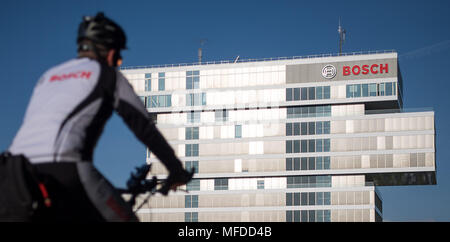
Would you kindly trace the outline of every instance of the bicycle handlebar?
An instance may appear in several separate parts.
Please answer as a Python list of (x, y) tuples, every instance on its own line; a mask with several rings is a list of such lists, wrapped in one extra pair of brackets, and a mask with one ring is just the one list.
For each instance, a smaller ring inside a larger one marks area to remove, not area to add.
[[(145, 164), (139, 167), (136, 167), (136, 172), (132, 173), (126, 184), (128, 189), (120, 189), (122, 188), (117, 189), (120, 193), (125, 194), (131, 194), (131, 199), (127, 202), (133, 207), (136, 201), (136, 197), (140, 194), (145, 194), (143, 193), (149, 192), (153, 194), (158, 192), (165, 196), (168, 194), (171, 188), (176, 182), (174, 183), (170, 180), (166, 180), (159, 182), (156, 176), (153, 176), (151, 180), (146, 179), (148, 174), (151, 169), (151, 164)], [(192, 179), (194, 172), (194, 168), (190, 173), (186, 183)], [(162, 184), (161, 188), (157, 189), (156, 188), (158, 184)]]

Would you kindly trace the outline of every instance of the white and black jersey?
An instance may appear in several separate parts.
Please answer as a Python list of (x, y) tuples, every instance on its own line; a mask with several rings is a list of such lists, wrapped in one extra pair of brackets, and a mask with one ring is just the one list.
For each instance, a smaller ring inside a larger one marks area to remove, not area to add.
[(21, 127), (8, 150), (14, 154), (24, 154), (34, 164), (38, 163), (68, 161), (92, 161), (94, 149), (106, 122), (115, 110), (123, 119), (128, 126), (138, 138), (142, 142), (158, 157), (169, 170), (173, 168), (181, 168), (181, 162), (176, 158), (173, 150), (159, 132), (141, 100), (135, 93), (125, 77), (116, 69), (88, 58), (75, 58), (52, 68), (43, 74), (35, 87)]

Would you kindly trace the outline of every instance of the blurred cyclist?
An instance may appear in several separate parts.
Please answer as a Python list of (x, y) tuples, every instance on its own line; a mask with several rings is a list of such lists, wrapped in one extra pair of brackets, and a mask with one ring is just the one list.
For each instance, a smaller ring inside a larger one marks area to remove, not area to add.
[(99, 172), (93, 165), (93, 152), (107, 120), (111, 117), (113, 111), (117, 112), (141, 142), (145, 144), (161, 161), (169, 171), (168, 181), (173, 189), (188, 182), (191, 176), (184, 168), (172, 149), (156, 127), (140, 98), (136, 95), (128, 81), (116, 68), (122, 63), (121, 50), (126, 49), (126, 37), (122, 28), (99, 12), (96, 16), (85, 17), (79, 26), (77, 39), (78, 57), (60, 64), (50, 69), (43, 74), (35, 87), (22, 124), (9, 149), (12, 155), (23, 154), (37, 170), (39, 174), (44, 174), (47, 179), (47, 188), (51, 198), (51, 205), (44, 214), (37, 213), (32, 220), (71, 221), (138, 221), (132, 210), (115, 189)]

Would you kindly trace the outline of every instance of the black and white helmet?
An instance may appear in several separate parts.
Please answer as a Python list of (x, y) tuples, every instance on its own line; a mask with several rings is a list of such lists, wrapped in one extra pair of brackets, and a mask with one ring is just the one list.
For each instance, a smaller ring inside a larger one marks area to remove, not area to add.
[(117, 50), (126, 49), (126, 36), (122, 28), (117, 24), (108, 18), (104, 16), (103, 12), (99, 12), (96, 16), (83, 16), (83, 22), (81, 22), (78, 29), (77, 44), (80, 44), (81, 40), (87, 39), (92, 41), (96, 44), (100, 44), (109, 49), (115, 49)]

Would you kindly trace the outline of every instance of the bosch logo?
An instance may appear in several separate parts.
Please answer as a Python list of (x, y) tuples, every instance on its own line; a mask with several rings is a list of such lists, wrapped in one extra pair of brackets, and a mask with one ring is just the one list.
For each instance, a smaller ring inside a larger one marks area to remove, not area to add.
[(335, 67), (332, 65), (327, 65), (323, 67), (322, 71), (322, 75), (324, 78), (331, 79), (335, 77), (337, 72)]
[(372, 75), (378, 74), (382, 74), (389, 73), (389, 68), (388, 63), (384, 63), (386, 64), (372, 64), (370, 65), (366, 64), (361, 66), (357, 65), (349, 66), (343, 66), (343, 76), (347, 76), (354, 75), (356, 76), (361, 74), (363, 75), (374, 74)]

